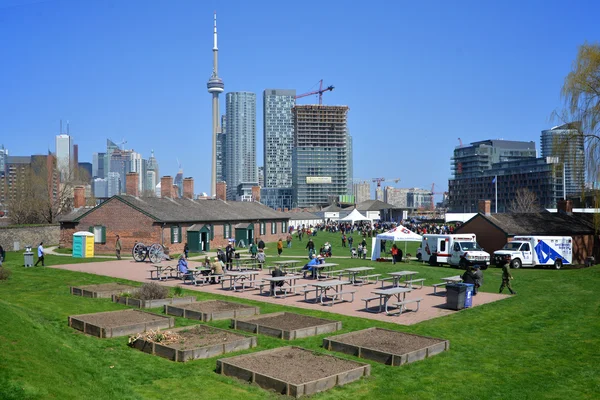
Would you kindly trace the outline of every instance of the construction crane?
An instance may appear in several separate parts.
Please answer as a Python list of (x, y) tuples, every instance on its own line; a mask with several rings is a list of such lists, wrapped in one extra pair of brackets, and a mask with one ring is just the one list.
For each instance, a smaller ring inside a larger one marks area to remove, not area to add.
[(461, 138), (458, 138), (459, 143), (459, 147), (462, 148), (463, 146), (463, 144)]
[(323, 88), (323, 82), (322, 78), (319, 82), (319, 90), (313, 91), (295, 96), (295, 99), (297, 99), (317, 94), (319, 95), (319, 105), (322, 105), (322, 97), (323, 93), (329, 91), (333, 91), (335, 87), (331, 85), (324, 89)]
[(128, 142), (124, 139), (126, 138), (122, 138), (122, 140), (119, 144), (121, 145), (121, 150), (124, 150), (124, 145)]
[(376, 182), (377, 183), (377, 187), (381, 187), (381, 182), (386, 181), (394, 181), (392, 182), (397, 183), (402, 179), (398, 178), (386, 178), (382, 177), (380, 178), (372, 178), (372, 182)]
[(433, 211), (435, 210), (434, 195), (444, 195), (448, 192), (435, 192), (435, 183), (432, 183), (431, 192), (431, 197), (430, 210)]

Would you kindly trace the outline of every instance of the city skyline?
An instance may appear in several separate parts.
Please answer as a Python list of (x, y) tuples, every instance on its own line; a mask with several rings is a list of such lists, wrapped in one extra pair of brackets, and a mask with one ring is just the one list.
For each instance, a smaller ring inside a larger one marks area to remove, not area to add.
[[(457, 6), (437, 3), (433, 15), (425, 5), (388, 5), (372, 9), (372, 18), (379, 22), (369, 30), (353, 29), (364, 20), (364, 9), (352, 5), (341, 12), (334, 4), (323, 4), (322, 14), (328, 23), (317, 26), (318, 37), (345, 37), (337, 46), (317, 46), (290, 26), (306, 19), (308, 11), (299, 6), (265, 2), (260, 5), (219, 3), (220, 74), (227, 80), (229, 90), (259, 93), (270, 87), (295, 88), (299, 93), (311, 90), (311, 85), (321, 79), (337, 88), (324, 96), (324, 105), (346, 104), (353, 110), (348, 126), (353, 135), (354, 177), (365, 179), (380, 176), (401, 176), (403, 187), (428, 187), (433, 182), (443, 191), (451, 174), (448, 161), (460, 138), (465, 142), (497, 138), (538, 140), (540, 131), (561, 124), (548, 118), (561, 104), (559, 90), (581, 43), (594, 38), (592, 10), (599, 8), (595, 2), (556, 2), (550, 7), (523, 5), (511, 1), (499, 5)], [(42, 2), (14, 1), (12, 6), (0, 7), (0, 36), (11, 39), (0, 44), (5, 56), (18, 62), (9, 64), (0, 80), (4, 95), (0, 101), (0, 117), (6, 122), (0, 132), (0, 142), (13, 154), (44, 154), (52, 148), (58, 119), (70, 117), (72, 134), (79, 144), (79, 161), (91, 161), (92, 154), (99, 151), (106, 137), (125, 137), (142, 155), (154, 148), (160, 161), (179, 157), (186, 166), (186, 174), (195, 178), (197, 192), (210, 192), (211, 105), (206, 95), (206, 79), (212, 64), (210, 51), (214, 5), (183, 2), (173, 5), (126, 2), (114, 8), (65, 0)], [(582, 20), (574, 30), (550, 30), (546, 21), (575, 17)], [(374, 74), (380, 84), (373, 101), (359, 82)], [(72, 22), (68, 33), (51, 16), (59, 13)], [(177, 163), (164, 161), (164, 175), (176, 175)], [(408, 171), (396, 165), (397, 156), (407, 164), (422, 166)], [(257, 159), (263, 159), (263, 137), (257, 136)], [(401, 11), (407, 22), (398, 26), (391, 17)], [(539, 58), (553, 60), (539, 69)], [(262, 125), (262, 110), (257, 110), (257, 125)], [(100, 26), (113, 26), (110, 32), (95, 29)], [(317, 103), (313, 96), (300, 104)], [(266, 64), (243, 60), (270, 60)], [(156, 31), (152, 27), (160, 22), (163, 29)], [(131, 20), (136, 21), (137, 30), (131, 30)], [(510, 30), (502, 21), (511, 20)], [(138, 19), (140, 7), (146, 12)]]

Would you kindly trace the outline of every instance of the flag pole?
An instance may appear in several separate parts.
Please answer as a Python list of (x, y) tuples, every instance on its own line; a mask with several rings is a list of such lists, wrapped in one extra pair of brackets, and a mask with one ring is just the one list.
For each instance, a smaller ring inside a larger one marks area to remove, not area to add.
[(497, 174), (494, 179), (495, 185), (495, 212), (497, 215), (498, 211), (498, 200), (497, 183)]

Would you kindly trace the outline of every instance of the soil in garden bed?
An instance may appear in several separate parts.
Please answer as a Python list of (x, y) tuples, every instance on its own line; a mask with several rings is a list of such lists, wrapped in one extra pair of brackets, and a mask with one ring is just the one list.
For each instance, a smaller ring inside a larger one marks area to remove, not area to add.
[(264, 327), (288, 331), (332, 323), (336, 321), (334, 321), (292, 313), (283, 313), (282, 315), (272, 316), (265, 315), (264, 317), (254, 318), (248, 322), (257, 324)]
[(175, 332), (181, 336), (183, 342), (179, 342), (166, 344), (168, 346), (180, 350), (186, 350), (201, 347), (230, 342), (246, 338), (245, 336), (203, 325), (198, 325), (187, 329)]
[(105, 312), (94, 314), (90, 314), (77, 316), (77, 319), (93, 325), (107, 328), (155, 321), (161, 321), (169, 318), (162, 316), (138, 311), (122, 310), (124, 311)]
[(418, 350), (443, 342), (444, 340), (405, 334), (401, 332), (390, 331), (382, 329), (377, 329), (373, 330), (368, 330), (360, 331), (338, 338), (333, 337), (330, 339), (339, 342), (371, 349), (387, 352), (391, 354), (403, 354)]
[(130, 285), (118, 283), (107, 283), (105, 284), (97, 284), (80, 286), (74, 285), (73, 287), (81, 289), (92, 292), (104, 292), (108, 291), (127, 290), (132, 290), (138, 288)]
[(210, 301), (194, 303), (178, 306), (182, 308), (189, 310), (197, 311), (205, 313), (209, 313), (249, 308), (253, 307), (244, 304), (234, 303), (216, 300), (217, 301)]
[(357, 368), (363, 365), (355, 362), (296, 348), (289, 347), (273, 352), (265, 352), (225, 359), (228, 364), (247, 369), (257, 373), (265, 375), (294, 384), (300, 384), (309, 382)]

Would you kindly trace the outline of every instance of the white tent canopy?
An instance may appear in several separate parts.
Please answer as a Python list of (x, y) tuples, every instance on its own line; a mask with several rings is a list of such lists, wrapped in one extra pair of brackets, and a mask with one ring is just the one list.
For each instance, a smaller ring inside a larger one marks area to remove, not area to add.
[(364, 216), (356, 209), (354, 209), (348, 216), (342, 219), (339, 219), (338, 222), (349, 222), (353, 224), (358, 221), (368, 221), (372, 222), (372, 220), (371, 219)]
[[(372, 254), (371, 259), (374, 260), (381, 257), (380, 250), (381, 252), (381, 240), (392, 241), (405, 241), (403, 242), (413, 241), (422, 242), (422, 236), (417, 234), (413, 232), (401, 225), (400, 225), (386, 232), (377, 235), (372, 246)], [(405, 244), (405, 253), (406, 251), (406, 242)]]

